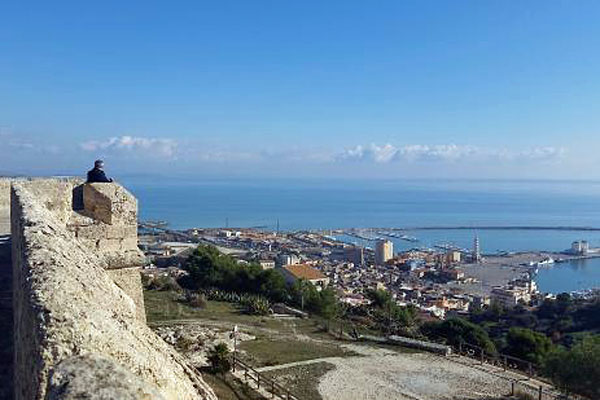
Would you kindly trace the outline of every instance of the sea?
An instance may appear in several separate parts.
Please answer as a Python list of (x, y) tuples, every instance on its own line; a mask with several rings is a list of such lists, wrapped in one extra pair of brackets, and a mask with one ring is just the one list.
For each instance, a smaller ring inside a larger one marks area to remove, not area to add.
[[(464, 248), (472, 248), (475, 234), (479, 237), (483, 254), (516, 251), (563, 251), (575, 240), (587, 240), (591, 247), (600, 247), (600, 182), (590, 181), (439, 180), (377, 180), (275, 179), (271, 180), (127, 177), (120, 180), (139, 198), (141, 220), (164, 220), (174, 229), (198, 227), (238, 227), (288, 231), (301, 230), (325, 230), (359, 228), (403, 229), (403, 234), (416, 238), (416, 243), (394, 239), (396, 251), (418, 246), (453, 245)], [(542, 291), (554, 293), (600, 288), (600, 259), (588, 259), (541, 269), (536, 279)], [(524, 229), (499, 229), (518, 226)], [(351, 241), (360, 239), (345, 238)]]

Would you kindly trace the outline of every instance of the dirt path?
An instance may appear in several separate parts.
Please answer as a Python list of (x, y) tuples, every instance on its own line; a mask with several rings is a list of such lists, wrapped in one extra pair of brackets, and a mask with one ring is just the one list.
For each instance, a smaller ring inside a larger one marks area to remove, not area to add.
[(361, 355), (353, 357), (329, 357), (260, 368), (260, 372), (276, 371), (298, 366), (310, 365), (325, 362), (334, 365), (335, 369), (325, 374), (318, 385), (318, 391), (325, 400), (332, 399), (397, 399), (420, 400), (480, 399), (486, 397), (507, 395), (511, 389), (511, 382), (517, 380), (523, 388), (528, 388), (530, 393), (535, 393), (540, 384), (548, 391), (550, 386), (535, 380), (529, 380), (522, 375), (487, 365), (480, 365), (477, 361), (460, 356), (444, 357), (427, 353), (399, 353), (388, 349), (362, 345), (344, 345), (343, 347)]

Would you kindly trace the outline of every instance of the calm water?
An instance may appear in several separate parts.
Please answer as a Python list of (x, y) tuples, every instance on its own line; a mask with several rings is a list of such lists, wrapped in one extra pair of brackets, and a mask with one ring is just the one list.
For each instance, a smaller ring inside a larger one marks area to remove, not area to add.
[[(172, 180), (152, 181), (131, 178), (122, 180), (140, 200), (140, 218), (167, 220), (172, 228), (207, 227), (263, 227), (274, 230), (278, 218), (282, 230), (364, 227), (395, 227), (502, 226), (587, 226), (600, 227), (600, 182), (537, 182), (479, 181), (381, 181), (269, 181), (253, 182), (237, 180), (221, 181)], [(600, 247), (600, 232), (578, 231), (480, 230), (478, 234), (484, 252), (533, 250), (559, 251), (569, 247), (573, 240), (584, 239), (590, 241), (591, 245)], [(570, 265), (565, 264), (540, 272), (538, 282), (544, 291), (567, 291), (600, 286), (600, 260), (588, 260), (587, 262)], [(472, 247), (474, 230), (411, 230), (406, 233), (421, 240), (419, 245), (432, 245), (446, 242), (468, 248)], [(412, 243), (396, 240), (397, 250), (413, 247)]]

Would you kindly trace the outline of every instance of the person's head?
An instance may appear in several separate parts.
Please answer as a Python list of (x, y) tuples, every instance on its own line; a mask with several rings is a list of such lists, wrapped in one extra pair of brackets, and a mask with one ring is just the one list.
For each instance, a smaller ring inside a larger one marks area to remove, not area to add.
[(98, 169), (103, 169), (104, 167), (104, 161), (102, 160), (96, 160), (94, 164), (94, 167)]

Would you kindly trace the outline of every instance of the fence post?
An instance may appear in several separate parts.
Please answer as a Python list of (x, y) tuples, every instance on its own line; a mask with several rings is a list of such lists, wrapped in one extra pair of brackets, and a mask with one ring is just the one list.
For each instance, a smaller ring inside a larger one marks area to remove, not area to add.
[(503, 370), (506, 371), (508, 365), (507, 361), (507, 357), (505, 356), (503, 356), (503, 362), (504, 360), (503, 366)]
[(533, 375), (533, 371), (532, 364), (530, 361), (528, 364), (528, 373), (531, 378)]
[(515, 383), (513, 380), (511, 383), (511, 396), (514, 396), (515, 394)]
[(482, 366), (484, 363), (484, 350), (482, 347), (480, 350), (480, 362)]
[(257, 374), (257, 387), (259, 390), (260, 386), (260, 374)]
[(463, 353), (462, 346), (462, 342), (459, 342), (459, 355), (462, 355)]
[(541, 385), (539, 387), (539, 400), (543, 400), (543, 389)]
[(246, 368), (244, 371), (244, 380), (247, 381), (248, 379), (248, 371)]
[(271, 381), (271, 390), (272, 398), (275, 398), (275, 386), (274, 381)]

